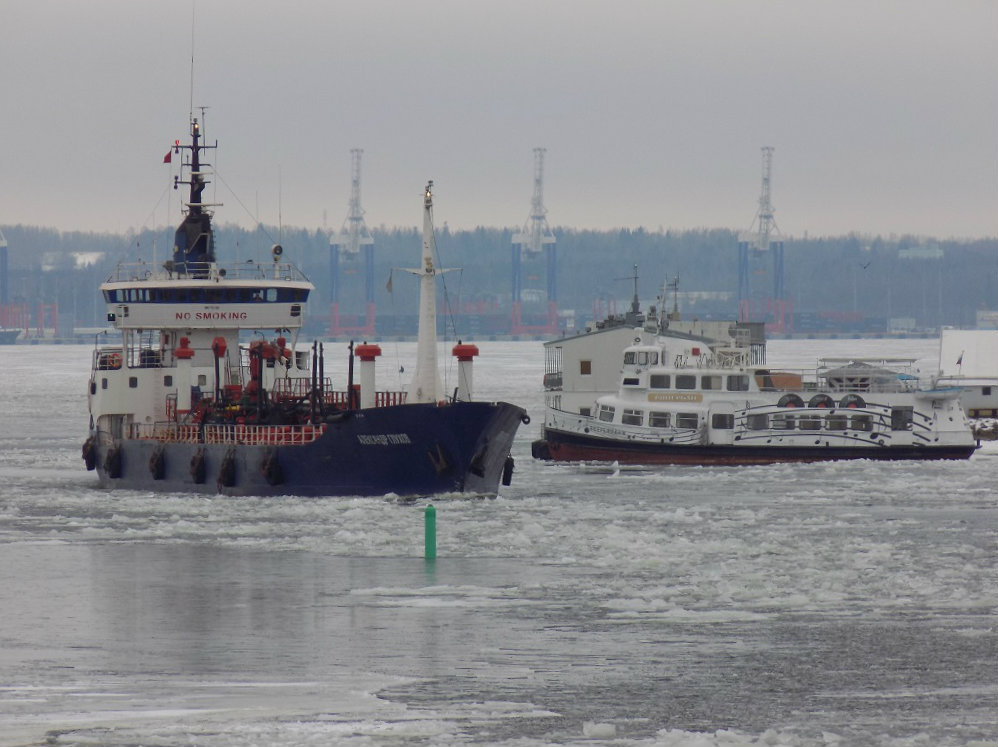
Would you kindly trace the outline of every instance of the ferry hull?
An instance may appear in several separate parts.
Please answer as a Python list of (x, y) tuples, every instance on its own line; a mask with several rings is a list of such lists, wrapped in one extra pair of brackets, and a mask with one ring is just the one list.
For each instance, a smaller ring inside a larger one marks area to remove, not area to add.
[[(96, 467), (102, 487), (165, 492), (191, 492), (240, 496), (295, 495), (299, 496), (386, 495), (418, 496), (452, 492), (496, 494), (506, 466), (510, 448), (525, 410), (509, 403), (460, 402), (445, 404), (410, 404), (353, 411), (326, 425), (326, 432), (311, 443), (299, 445), (163, 442), (152, 439), (126, 439), (97, 445)], [(109, 461), (109, 451), (120, 449)]]
[(810, 462), (860, 459), (883, 460), (929, 460), (970, 458), (977, 446), (972, 444), (940, 445), (881, 445), (872, 443), (864, 445), (769, 445), (761, 446), (708, 444), (704, 445), (648, 444), (593, 437), (546, 428), (542, 439), (535, 441), (532, 446), (532, 453), (535, 458), (554, 461), (604, 461), (628, 464), (751, 465), (772, 464), (790, 462)]

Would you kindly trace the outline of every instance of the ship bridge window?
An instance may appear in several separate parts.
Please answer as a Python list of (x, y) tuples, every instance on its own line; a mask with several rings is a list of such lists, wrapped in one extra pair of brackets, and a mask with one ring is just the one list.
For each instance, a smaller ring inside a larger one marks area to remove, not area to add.
[(992, 392), (992, 387), (990, 386), (982, 386), (981, 390), (981, 394), (984, 396), (991, 396)]
[(655, 389), (668, 389), (671, 385), (671, 376), (667, 374), (651, 374), (649, 378), (649, 387)]
[(117, 303), (119, 299), (118, 296), (118, 292), (115, 290), (105, 290), (104, 293), (105, 302), (110, 304), (113, 303)]
[(677, 389), (681, 389), (692, 390), (696, 389), (697, 379), (696, 375), (688, 375), (682, 374), (676, 376), (675, 385)]
[(746, 375), (729, 375), (727, 378), (727, 391), (749, 391), (749, 377)]
[(124, 297), (123, 300), (127, 302), (149, 302), (149, 290), (144, 288), (129, 288), (122, 291)]
[(679, 428), (694, 429), (698, 427), (699, 421), (697, 413), (676, 413), (676, 426)]
[(701, 388), (704, 390), (720, 390), (722, 387), (722, 377), (718, 375), (705, 375), (701, 377)]
[(599, 414), (598, 416), (601, 421), (612, 422), (614, 417), (615, 409), (613, 406), (605, 405), (599, 405)]
[(649, 426), (659, 428), (667, 428), (671, 426), (671, 413), (667, 412), (661, 412), (653, 411), (649, 413)]
[(631, 409), (624, 409), (622, 413), (622, 424), (641, 426), (643, 423), (643, 413), (641, 410)]
[(656, 365), (658, 362), (658, 355), (657, 351), (650, 351), (641, 350), (637, 351), (627, 351), (624, 355), (624, 365), (640, 365), (644, 366), (651, 365)]

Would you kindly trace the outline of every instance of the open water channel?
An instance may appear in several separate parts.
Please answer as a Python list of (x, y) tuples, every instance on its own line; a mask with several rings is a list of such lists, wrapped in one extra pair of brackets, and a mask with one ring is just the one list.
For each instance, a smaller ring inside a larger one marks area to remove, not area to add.
[[(998, 746), (998, 448), (985, 448), (967, 461), (648, 469), (539, 463), (528, 456), (542, 418), (541, 343), (482, 343), (475, 378), (479, 396), (524, 404), (534, 418), (516, 440), (514, 483), (497, 498), (437, 497), (438, 559), (423, 560), (423, 502), (363, 498), (255, 499), (101, 491), (79, 457), (87, 426), (85, 391), (90, 352), (87, 346), (0, 347), (0, 660), (0, 745), (253, 745), (421, 745), (824, 746)], [(926, 374), (936, 367), (937, 341), (772, 341), (771, 365), (810, 365), (819, 354), (921, 357)], [(410, 359), (412, 346), (387, 344), (383, 361), (389, 370)], [(340, 345), (328, 345), (327, 371), (334, 368)]]

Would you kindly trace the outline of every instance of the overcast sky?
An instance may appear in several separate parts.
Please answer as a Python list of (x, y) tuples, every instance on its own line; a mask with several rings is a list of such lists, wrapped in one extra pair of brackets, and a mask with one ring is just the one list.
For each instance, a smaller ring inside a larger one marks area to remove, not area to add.
[[(749, 228), (761, 190), (761, 146), (774, 146), (772, 191), (778, 227), (788, 236), (865, 233), (974, 237), (998, 235), (998, 4), (993, 0), (457, 0), (410, 1), (340, 0), (125, 0), (0, 0), (0, 225), (33, 224), (69, 230), (122, 231), (177, 222), (180, 206), (162, 159), (172, 141), (187, 138), (189, 106), (207, 106), (206, 134), (217, 143), (217, 221), (337, 229), (347, 214), (351, 147), (363, 147), (363, 204), (369, 226), (417, 226), (422, 185), (436, 181), (436, 221), (458, 228), (523, 225), (530, 207), (534, 147), (546, 147), (544, 198), (552, 227)], [(192, 16), (194, 71), (191, 93)]]

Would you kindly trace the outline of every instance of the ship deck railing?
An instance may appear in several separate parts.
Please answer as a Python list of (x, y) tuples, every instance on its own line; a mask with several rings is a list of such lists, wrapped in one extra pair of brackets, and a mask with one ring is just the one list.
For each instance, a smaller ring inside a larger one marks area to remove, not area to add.
[(185, 263), (176, 267), (169, 261), (159, 266), (143, 262), (119, 263), (107, 278), (106, 282), (135, 282), (144, 281), (157, 282), (187, 280), (258, 280), (307, 281), (307, 278), (297, 266), (289, 263), (271, 263), (247, 261), (223, 265), (215, 263)]

